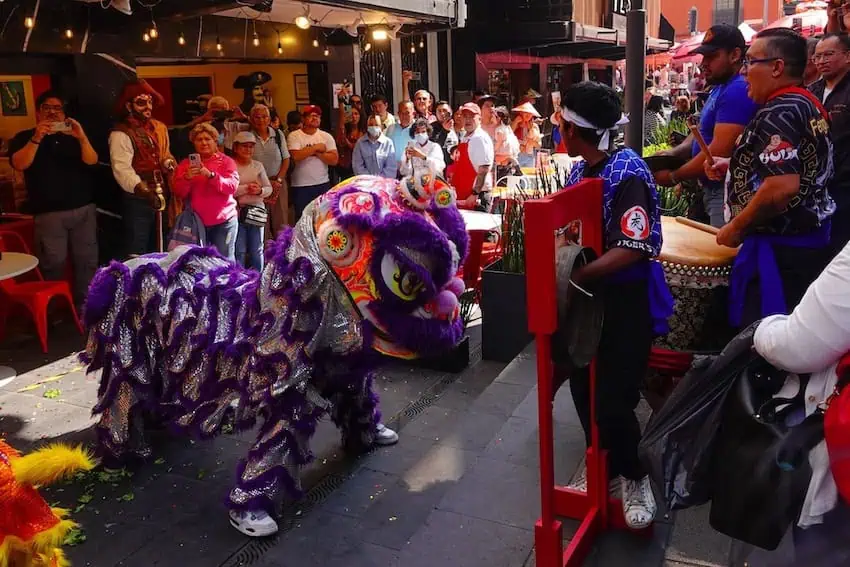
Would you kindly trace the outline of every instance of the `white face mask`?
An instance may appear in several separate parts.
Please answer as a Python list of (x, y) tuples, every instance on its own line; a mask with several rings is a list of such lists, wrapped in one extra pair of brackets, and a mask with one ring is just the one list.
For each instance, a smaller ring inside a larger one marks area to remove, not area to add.
[(415, 141), (421, 145), (425, 145), (428, 140), (428, 134), (426, 133), (417, 133), (415, 136)]
[(368, 130), (369, 135), (374, 138), (376, 138), (380, 136), (382, 132), (382, 131), (381, 127), (377, 126), (369, 126), (367, 130)]

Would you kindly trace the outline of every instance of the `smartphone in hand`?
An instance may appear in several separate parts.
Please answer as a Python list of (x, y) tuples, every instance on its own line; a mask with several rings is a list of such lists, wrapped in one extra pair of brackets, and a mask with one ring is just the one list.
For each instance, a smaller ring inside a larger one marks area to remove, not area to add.
[(72, 129), (70, 122), (66, 121), (51, 122), (51, 133), (70, 132)]
[(199, 169), (202, 167), (202, 163), (201, 159), (200, 154), (196, 153), (189, 154), (189, 159), (190, 167), (193, 168)]

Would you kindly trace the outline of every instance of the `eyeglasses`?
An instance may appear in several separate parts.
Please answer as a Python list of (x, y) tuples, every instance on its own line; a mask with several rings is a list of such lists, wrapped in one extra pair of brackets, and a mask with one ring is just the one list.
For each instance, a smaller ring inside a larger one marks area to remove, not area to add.
[(775, 61), (783, 59), (779, 57), (757, 58), (753, 58), (745, 57), (742, 61), (742, 67), (747, 68), (757, 64), (766, 63)]
[(153, 100), (149, 97), (139, 97), (133, 100), (134, 105), (142, 107), (147, 106), (153, 106)]
[(56, 105), (44, 104), (40, 107), (42, 112), (63, 112), (65, 108), (61, 105)]
[(848, 52), (846, 51), (828, 51), (821, 53), (816, 53), (812, 58), (813, 62), (818, 63), (816, 62), (830, 60), (840, 54), (845, 56)]

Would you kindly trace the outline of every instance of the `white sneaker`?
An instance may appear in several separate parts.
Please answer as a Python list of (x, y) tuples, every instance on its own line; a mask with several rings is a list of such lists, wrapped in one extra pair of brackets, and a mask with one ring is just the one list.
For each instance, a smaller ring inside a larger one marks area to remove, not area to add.
[[(587, 491), (587, 468), (583, 466), (578, 475), (572, 480), (568, 486), (568, 488), (576, 491), (586, 493)], [(620, 481), (621, 477), (609, 481), (609, 495), (616, 498), (620, 498), (620, 493), (621, 485)]]
[(622, 500), (625, 519), (627, 525), (633, 529), (642, 529), (648, 527), (654, 520), (657, 510), (657, 506), (648, 476), (638, 481), (629, 480), (625, 478), (621, 479), (623, 499)]
[(245, 535), (251, 537), (265, 537), (277, 533), (278, 529), (278, 525), (274, 519), (264, 511), (229, 511), (231, 525), (240, 532)]
[(381, 423), (377, 425), (374, 440), (374, 444), (380, 446), (388, 446), (396, 444), (398, 442), (399, 438), (398, 434), (393, 430)]

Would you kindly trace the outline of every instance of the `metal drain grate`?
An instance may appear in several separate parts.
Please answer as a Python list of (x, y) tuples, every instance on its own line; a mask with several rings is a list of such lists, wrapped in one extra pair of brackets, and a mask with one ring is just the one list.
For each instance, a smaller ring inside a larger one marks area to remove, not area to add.
[[(303, 499), (296, 502), (287, 502), (284, 506), (279, 522), (280, 531), (272, 538), (252, 539), (227, 559), (220, 567), (246, 567), (260, 560), (265, 554), (276, 546), (282, 536), (302, 522), (308, 513), (320, 504), (347, 481), (355, 472), (359, 459), (343, 459), (331, 464), (332, 471), (323, 477), (307, 491)], [(447, 373), (402, 410), (386, 421), (387, 425), (399, 431), (403, 430), (406, 424), (438, 400), (445, 390), (460, 378), (464, 373), (453, 374)], [(482, 355), (480, 346), (471, 350), (468, 369), (481, 361)]]

